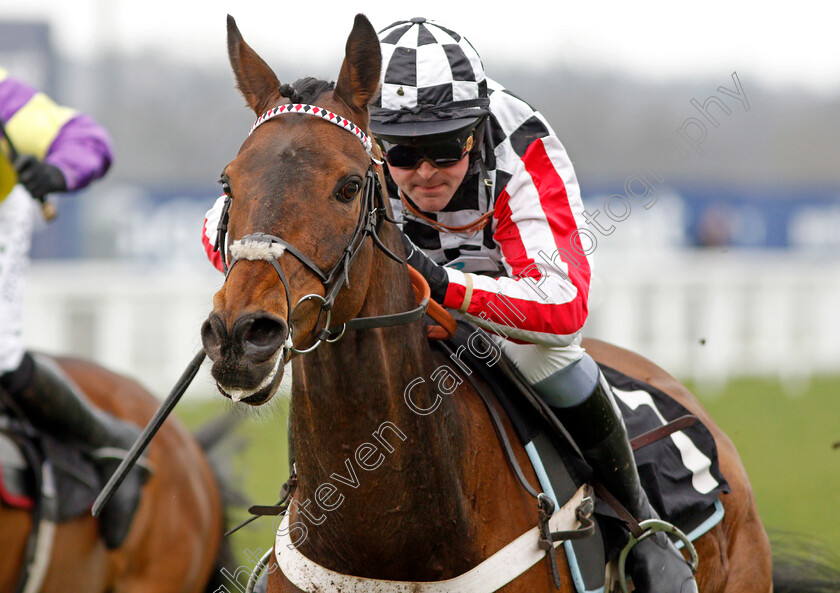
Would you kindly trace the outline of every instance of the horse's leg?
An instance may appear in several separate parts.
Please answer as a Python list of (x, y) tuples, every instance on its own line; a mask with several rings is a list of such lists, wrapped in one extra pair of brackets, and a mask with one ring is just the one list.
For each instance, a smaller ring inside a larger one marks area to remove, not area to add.
[(632, 377), (645, 382), (668, 394), (700, 419), (714, 437), (718, 450), (720, 469), (733, 491), (721, 497), (725, 512), (724, 520), (696, 542), (700, 565), (697, 576), (698, 586), (703, 593), (766, 593), (772, 590), (772, 565), (769, 541), (758, 516), (753, 493), (745, 470), (731, 440), (715, 423), (700, 403), (679, 381), (642, 356), (598, 340), (586, 339), (583, 345), (596, 360)]

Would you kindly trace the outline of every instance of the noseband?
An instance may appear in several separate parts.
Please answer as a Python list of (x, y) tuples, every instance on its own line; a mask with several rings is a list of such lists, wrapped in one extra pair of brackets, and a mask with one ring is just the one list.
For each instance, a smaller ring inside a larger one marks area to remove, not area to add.
[[(312, 351), (325, 341), (336, 342), (349, 330), (394, 326), (419, 320), (426, 312), (429, 299), (424, 299), (416, 308), (402, 313), (353, 319), (335, 328), (330, 327), (331, 311), (342, 286), (350, 287), (349, 270), (368, 237), (372, 239), (374, 245), (390, 258), (400, 263), (405, 263), (383, 244), (378, 234), (384, 222), (395, 223), (387, 214), (381, 183), (373, 165), (382, 163), (374, 156), (371, 138), (356, 125), (345, 118), (320, 107), (303, 104), (284, 104), (268, 111), (258, 118), (252, 126), (249, 135), (264, 122), (283, 114), (299, 114), (315, 116), (334, 124), (356, 136), (372, 159), (365, 175), (359, 218), (353, 235), (337, 262), (326, 273), (307, 256), (282, 238), (261, 232), (253, 233), (236, 240), (230, 245), (231, 263), (227, 263), (227, 234), (230, 208), (233, 200), (232, 192), (227, 188), (217, 232), (214, 250), (221, 251), (226, 280), (235, 264), (242, 259), (267, 261), (273, 266), (284, 287), (287, 304), (287, 338), (284, 348), (300, 354)], [(309, 300), (320, 302), (319, 322), (321, 314), (326, 314), (325, 327), (319, 332), (313, 345), (303, 350), (292, 347), (291, 316), (300, 305)], [(324, 287), (324, 296), (312, 293), (304, 296), (292, 308), (289, 284), (278, 258), (287, 251), (318, 277)]]

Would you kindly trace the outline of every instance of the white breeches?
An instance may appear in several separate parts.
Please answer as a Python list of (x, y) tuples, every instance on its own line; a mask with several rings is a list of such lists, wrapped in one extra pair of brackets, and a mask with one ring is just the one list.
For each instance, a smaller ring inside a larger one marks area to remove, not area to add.
[(585, 352), (581, 345), (581, 337), (579, 333), (570, 346), (551, 346), (536, 344), (517, 344), (501, 337), (496, 337), (496, 341), (529, 383), (534, 384), (543, 380), (581, 358)]
[(594, 390), (599, 380), (600, 370), (595, 362), (581, 346), (581, 337), (580, 333), (569, 346), (562, 347), (533, 344), (516, 344), (501, 338), (496, 339), (502, 350), (513, 362), (526, 379), (549, 405), (555, 408), (564, 408), (576, 406), (585, 400)]
[(24, 355), (22, 315), (23, 281), (24, 273), (29, 261), (29, 253), (36, 209), (34, 202), (27, 192), (20, 186), (16, 186), (12, 191), (0, 204), (0, 374), (17, 369)]

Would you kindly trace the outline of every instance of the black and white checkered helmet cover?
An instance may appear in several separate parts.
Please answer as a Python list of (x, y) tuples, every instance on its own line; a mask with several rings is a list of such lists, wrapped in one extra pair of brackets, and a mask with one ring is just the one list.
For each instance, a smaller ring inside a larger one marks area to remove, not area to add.
[(443, 105), (457, 101), (473, 101), (487, 96), (487, 84), (483, 65), (477, 52), (466, 38), (438, 23), (420, 17), (394, 23), (379, 33), (383, 59), (381, 99), (378, 108), (396, 111), (415, 108), (419, 105)]

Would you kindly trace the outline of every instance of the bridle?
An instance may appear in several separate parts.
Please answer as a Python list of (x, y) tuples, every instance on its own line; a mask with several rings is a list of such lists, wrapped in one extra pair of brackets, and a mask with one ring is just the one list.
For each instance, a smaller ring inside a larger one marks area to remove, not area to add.
[[(288, 332), (284, 348), (299, 354), (310, 352), (324, 342), (336, 342), (348, 331), (398, 325), (412, 322), (422, 318), (428, 306), (428, 298), (424, 298), (416, 308), (401, 313), (353, 319), (335, 328), (330, 327), (332, 307), (343, 286), (350, 287), (349, 272), (351, 267), (368, 237), (372, 238), (374, 246), (398, 263), (405, 263), (384, 245), (378, 234), (384, 222), (395, 223), (387, 214), (381, 182), (374, 166), (383, 164), (374, 154), (372, 140), (361, 128), (345, 118), (318, 106), (291, 103), (278, 106), (264, 113), (252, 125), (249, 136), (264, 122), (283, 114), (301, 114), (319, 117), (353, 134), (359, 139), (370, 158), (362, 190), (360, 213), (354, 233), (339, 259), (326, 273), (306, 255), (282, 238), (261, 232), (253, 233), (234, 241), (230, 246), (232, 261), (227, 263), (229, 211), (234, 197), (228, 187), (225, 191), (225, 198), (218, 226), (214, 250), (222, 253), (222, 262), (226, 281), (234, 265), (242, 259), (266, 261), (272, 265), (284, 287), (287, 304), (287, 324)], [(326, 314), (325, 326), (318, 333), (312, 346), (299, 351), (292, 344), (292, 331), (291, 318), (297, 307), (309, 300), (320, 302), (319, 323), (321, 314)], [(314, 293), (305, 295), (292, 308), (290, 287), (285, 273), (278, 259), (286, 250), (318, 277), (324, 288), (324, 296)]]

